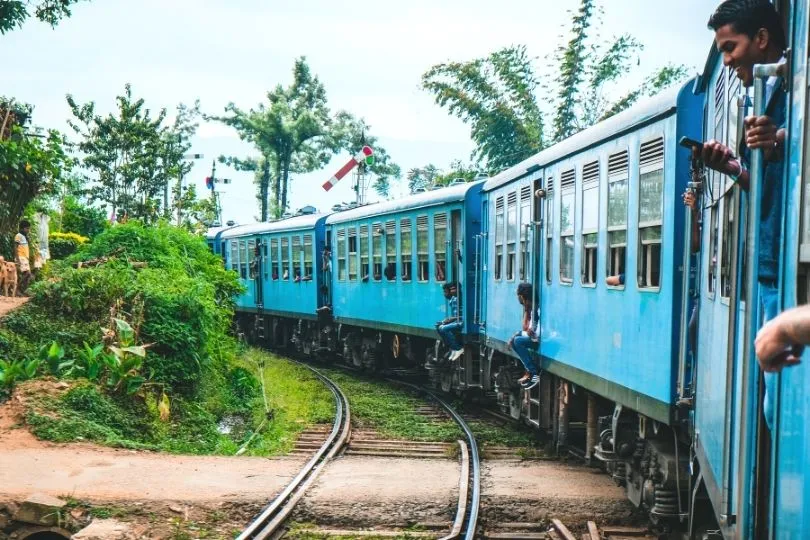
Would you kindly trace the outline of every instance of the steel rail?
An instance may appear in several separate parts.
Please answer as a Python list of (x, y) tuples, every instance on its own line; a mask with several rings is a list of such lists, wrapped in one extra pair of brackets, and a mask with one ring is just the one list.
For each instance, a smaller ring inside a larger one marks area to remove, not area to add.
[(347, 443), (350, 435), (350, 412), (348, 400), (339, 387), (316, 369), (302, 363), (296, 362), (313, 371), (318, 378), (331, 390), (335, 399), (335, 419), (331, 432), (324, 443), (296, 476), (278, 496), (253, 520), (237, 538), (237, 540), (259, 540), (272, 538), (290, 514), (297, 503), (303, 496), (306, 490), (314, 481), (327, 463), (339, 453)]

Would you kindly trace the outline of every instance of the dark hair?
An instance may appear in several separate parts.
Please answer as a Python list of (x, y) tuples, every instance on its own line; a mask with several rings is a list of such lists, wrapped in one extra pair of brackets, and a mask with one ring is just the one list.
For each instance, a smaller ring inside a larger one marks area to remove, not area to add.
[(525, 282), (519, 284), (517, 288), (517, 294), (527, 300), (531, 300), (533, 295), (533, 287), (531, 283)]
[(20, 230), (30, 227), (30, 222), (27, 220), (21, 220), (19, 224), (19, 226)]
[(730, 24), (735, 32), (744, 34), (753, 39), (757, 32), (762, 28), (767, 30), (772, 41), (782, 52), (786, 47), (786, 39), (781, 20), (773, 5), (767, 0), (725, 0), (717, 8), (708, 21), (708, 26), (715, 31), (724, 26)]
[(444, 291), (448, 291), (456, 287), (455, 283), (449, 282), (444, 284), (443, 283), (442, 287)]

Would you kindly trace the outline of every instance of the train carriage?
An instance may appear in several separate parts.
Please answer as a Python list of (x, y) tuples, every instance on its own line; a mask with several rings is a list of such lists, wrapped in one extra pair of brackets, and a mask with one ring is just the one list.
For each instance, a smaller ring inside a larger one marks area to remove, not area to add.
[[(449, 187), (333, 214), (326, 221), (327, 237), (332, 247), (331, 303), (334, 320), (340, 325), (345, 358), (355, 365), (371, 367), (379, 360), (387, 359), (385, 363), (406, 367), (423, 366), (428, 348), (428, 365), (435, 365), (436, 322), (447, 317), (447, 305), (442, 289), (444, 283), (457, 283), (461, 293), (460, 308), (464, 325), (461, 334), (467, 339), (478, 336), (472, 315), (475, 300), (474, 287), (475, 236), (480, 232), (480, 193), (482, 182)], [(460, 381), (463, 386), (480, 384), (477, 368), (466, 370)], [(476, 361), (469, 353), (462, 362)], [(449, 388), (449, 379), (445, 376), (445, 386)]]

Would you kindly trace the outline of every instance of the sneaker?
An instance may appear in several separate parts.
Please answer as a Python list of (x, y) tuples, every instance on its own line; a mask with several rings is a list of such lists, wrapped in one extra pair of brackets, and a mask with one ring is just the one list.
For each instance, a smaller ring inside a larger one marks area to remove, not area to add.
[(459, 349), (451, 352), (449, 359), (452, 361), (454, 361), (458, 359), (463, 356), (464, 351), (463, 349)]
[(539, 375), (534, 375), (524, 383), (522, 385), (524, 389), (528, 390), (533, 388), (539, 384), (540, 379)]
[(530, 374), (527, 372), (524, 373), (524, 374), (517, 382), (522, 385), (523, 384), (531, 378)]

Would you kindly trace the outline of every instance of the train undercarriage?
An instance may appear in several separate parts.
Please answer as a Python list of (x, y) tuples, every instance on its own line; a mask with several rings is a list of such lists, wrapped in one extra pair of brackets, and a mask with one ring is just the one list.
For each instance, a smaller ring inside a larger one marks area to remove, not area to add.
[(541, 383), (532, 390), (524, 391), (516, 381), (524, 372), (518, 361), (498, 350), (475, 343), (466, 343), (464, 356), (451, 362), (440, 340), (336, 323), (328, 313), (311, 320), (252, 313), (236, 313), (236, 331), (253, 345), (329, 362), (340, 362), (355, 369), (418, 381), (434, 388), (498, 407), (502, 414), (529, 425), (545, 437), (549, 450), (561, 456), (575, 455), (590, 464), (603, 468), (626, 492), (628, 499), (637, 507), (647, 513), (660, 530), (674, 533), (677, 539), (689, 526), (689, 509), (700, 497), (693, 488), (694, 476), (690, 476), (690, 459), (688, 439), (682, 430), (655, 421), (544, 371)]

